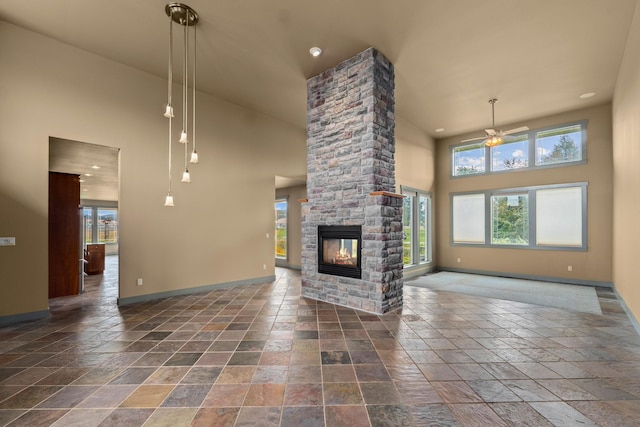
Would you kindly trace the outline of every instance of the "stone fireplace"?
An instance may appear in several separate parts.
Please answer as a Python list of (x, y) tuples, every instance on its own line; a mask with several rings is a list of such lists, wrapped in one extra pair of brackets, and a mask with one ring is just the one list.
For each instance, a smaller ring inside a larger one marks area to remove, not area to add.
[(394, 85), (394, 67), (380, 52), (370, 48), (311, 79), (307, 86), (307, 198), (302, 207), (302, 296), (379, 314), (384, 314), (402, 305), (403, 262), (402, 257), (402, 196), (395, 194)]

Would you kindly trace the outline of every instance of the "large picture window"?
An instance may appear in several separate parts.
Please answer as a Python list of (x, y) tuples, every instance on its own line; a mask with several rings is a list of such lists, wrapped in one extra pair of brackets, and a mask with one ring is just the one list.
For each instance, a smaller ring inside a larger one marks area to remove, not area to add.
[(509, 135), (505, 142), (495, 147), (487, 147), (481, 142), (476, 142), (451, 146), (451, 175), (457, 177), (495, 173), (506, 173), (518, 170), (564, 166), (575, 164), (583, 164), (586, 160), (586, 121), (582, 121), (553, 127), (533, 130), (513, 135)]
[(504, 246), (538, 249), (586, 250), (586, 209), (587, 183), (570, 183), (564, 184), (455, 194), (451, 194), (451, 241), (453, 245)]
[(529, 245), (529, 205), (528, 194), (506, 194), (495, 195), (491, 196), (491, 243), (494, 245)]
[(431, 234), (431, 215), (432, 217), (431, 196), (429, 193), (405, 187), (402, 187), (402, 193), (405, 197), (403, 204), (403, 262), (405, 267), (416, 266), (421, 264), (430, 263), (432, 259)]

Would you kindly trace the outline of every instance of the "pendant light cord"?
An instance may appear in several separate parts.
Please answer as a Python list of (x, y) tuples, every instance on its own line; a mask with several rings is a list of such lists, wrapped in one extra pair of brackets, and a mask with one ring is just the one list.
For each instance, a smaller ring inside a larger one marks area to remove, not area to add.
[(192, 87), (193, 91), (192, 98), (192, 134), (193, 148), (193, 152), (196, 152), (196, 97), (196, 77), (197, 53), (196, 49), (197, 47), (196, 38), (197, 30), (194, 24), (193, 32), (193, 36), (194, 40), (193, 45), (194, 52), (193, 57), (193, 72)]
[[(184, 27), (184, 67), (183, 106), (183, 126), (184, 132), (188, 134), (188, 57), (189, 23), (190, 15), (188, 10), (186, 13), (186, 21)], [(185, 141), (184, 152), (184, 164), (185, 172), (188, 172), (188, 138), (186, 143)]]

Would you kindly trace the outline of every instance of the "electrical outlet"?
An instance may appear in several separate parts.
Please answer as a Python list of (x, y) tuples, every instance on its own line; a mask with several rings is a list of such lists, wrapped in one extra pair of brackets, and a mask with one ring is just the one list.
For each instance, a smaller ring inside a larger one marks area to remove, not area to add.
[(138, 278), (137, 281), (137, 286), (142, 286), (143, 284), (143, 280), (142, 278)]
[(16, 238), (14, 237), (0, 237), (0, 246), (15, 246), (16, 242)]
[(570, 264), (568, 267), (568, 271), (571, 272), (572, 272), (572, 267)]
[(460, 263), (461, 262), (461, 258), (457, 258), (457, 262)]
[(270, 238), (270, 233), (266, 233), (266, 237), (267, 239)]
[(266, 270), (267, 266), (266, 264), (263, 264), (263, 270)]

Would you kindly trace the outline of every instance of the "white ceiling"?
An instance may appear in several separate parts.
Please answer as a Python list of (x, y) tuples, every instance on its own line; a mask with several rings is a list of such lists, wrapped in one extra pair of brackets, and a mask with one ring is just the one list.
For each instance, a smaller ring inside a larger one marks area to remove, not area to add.
[[(266, 0), (185, 0), (198, 14), (198, 89), (237, 104), (263, 112), (304, 129), (306, 124), (306, 79), (373, 45), (396, 65), (396, 114), (437, 138), (461, 134), (485, 128), (492, 123), (488, 99), (495, 97), (501, 101), (496, 105), (496, 127), (523, 124), (529, 119), (610, 101), (637, 0)], [(26, 1), (0, 0), (0, 19), (7, 21), (80, 48), (161, 77), (166, 77), (168, 40), (168, 18), (165, 13), (166, 0), (30, 0)], [(313, 59), (307, 52), (314, 45), (325, 50), (322, 56)], [(589, 100), (578, 98), (584, 92), (596, 92)], [(434, 133), (435, 128), (446, 128), (444, 133)]]
[(80, 196), (82, 200), (118, 201), (119, 197), (118, 193), (119, 189), (119, 149), (115, 148), (57, 138), (50, 138), (49, 145), (49, 171), (76, 174), (80, 176), (81, 181), (80, 185), (81, 191)]

